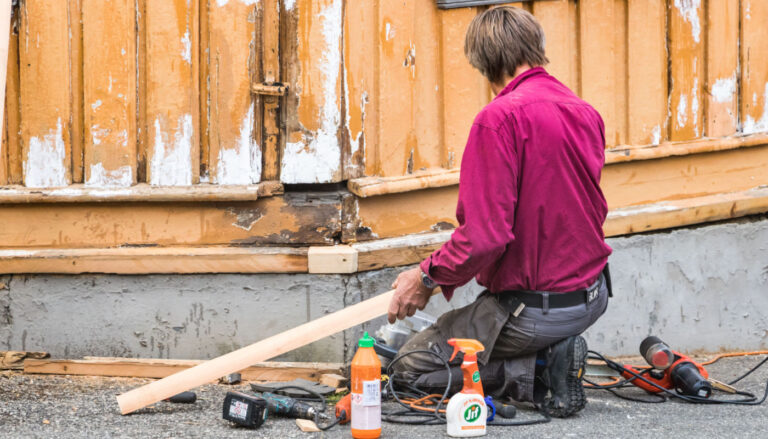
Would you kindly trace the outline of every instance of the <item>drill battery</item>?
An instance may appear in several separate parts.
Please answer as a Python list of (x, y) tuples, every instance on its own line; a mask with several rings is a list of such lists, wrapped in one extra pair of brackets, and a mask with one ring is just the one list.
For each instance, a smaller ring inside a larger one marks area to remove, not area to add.
[(223, 418), (234, 423), (244, 427), (254, 429), (260, 427), (265, 421), (267, 417), (267, 401), (263, 398), (238, 392), (231, 391), (226, 394), (223, 405)]

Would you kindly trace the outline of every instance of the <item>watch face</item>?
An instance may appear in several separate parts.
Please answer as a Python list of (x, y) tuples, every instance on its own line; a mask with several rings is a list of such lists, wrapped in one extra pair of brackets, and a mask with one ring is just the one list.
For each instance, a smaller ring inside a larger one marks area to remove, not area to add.
[(422, 277), (421, 277), (423, 285), (429, 289), (433, 289), (437, 286), (436, 282), (424, 273), (422, 273)]

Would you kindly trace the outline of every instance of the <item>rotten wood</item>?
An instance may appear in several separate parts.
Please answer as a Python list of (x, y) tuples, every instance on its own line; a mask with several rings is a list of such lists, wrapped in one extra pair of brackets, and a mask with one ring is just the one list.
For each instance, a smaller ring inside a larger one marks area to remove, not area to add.
[(281, 82), (280, 59), (280, 2), (276, 0), (266, 0), (262, 1), (261, 39), (262, 79), (263, 83), (253, 85), (252, 90), (261, 96), (263, 104), (263, 132), (261, 133), (263, 162), (262, 178), (266, 180), (279, 180), (280, 176), (281, 128), (281, 98), (286, 92), (286, 86), (274, 84)]
[(44, 359), (50, 357), (49, 353), (43, 352), (8, 351), (0, 351), (0, 370), (23, 370), (26, 361), (31, 361), (34, 359)]
[[(23, 365), (24, 374), (48, 374), (148, 378), (163, 378), (198, 365), (205, 362), (201, 360), (136, 359), (126, 358), (100, 357), (87, 357), (82, 360), (37, 359), (33, 360), (26, 360)], [(254, 364), (240, 371), (241, 378), (246, 381), (265, 381), (274, 382), (291, 381), (299, 378), (318, 382), (324, 375), (341, 373), (343, 364), (337, 363), (263, 362)]]

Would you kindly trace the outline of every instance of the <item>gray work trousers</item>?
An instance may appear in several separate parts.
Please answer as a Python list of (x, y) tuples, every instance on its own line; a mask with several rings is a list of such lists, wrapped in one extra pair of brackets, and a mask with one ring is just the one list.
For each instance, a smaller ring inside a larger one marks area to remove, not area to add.
[[(487, 349), (478, 354), (479, 369), (485, 393), (496, 398), (510, 397), (520, 402), (533, 401), (535, 372), (537, 352), (568, 337), (580, 334), (593, 324), (608, 308), (608, 290), (602, 273), (597, 282), (598, 294), (589, 302), (566, 308), (537, 308), (528, 306), (516, 317), (499, 302), (498, 295), (485, 291), (470, 305), (443, 314), (435, 324), (415, 335), (400, 349), (399, 354), (421, 350), (430, 350), (448, 362), (453, 351), (447, 340), (451, 338), (469, 338), (479, 340)], [(448, 374), (443, 363), (432, 355), (424, 353), (415, 353), (405, 357), (394, 365), (397, 378), (428, 392), (442, 393), (448, 383)], [(451, 394), (460, 390), (462, 385), (462, 375), (460, 370), (461, 354), (451, 363)]]

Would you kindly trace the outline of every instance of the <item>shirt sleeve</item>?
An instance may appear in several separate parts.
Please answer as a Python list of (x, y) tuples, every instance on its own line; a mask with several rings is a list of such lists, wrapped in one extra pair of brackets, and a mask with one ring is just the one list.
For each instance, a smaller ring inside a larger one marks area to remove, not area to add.
[(471, 280), (479, 272), (499, 259), (510, 242), (514, 240), (513, 228), (518, 194), (518, 164), (512, 139), (491, 128), (477, 124), (473, 124), (461, 163), (457, 217), (459, 225), (448, 242), (420, 264), (421, 269), (441, 287), (446, 299), (450, 300), (455, 289)]

